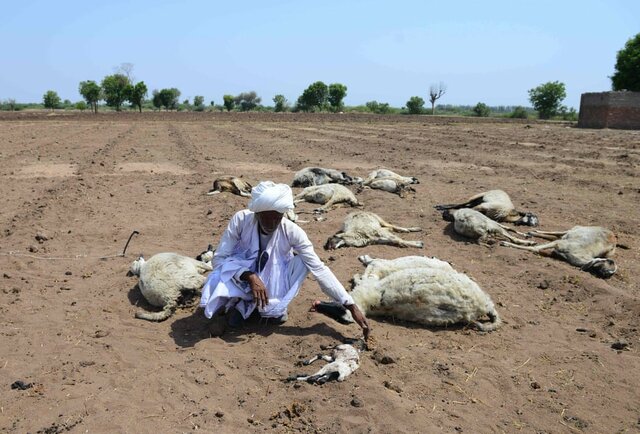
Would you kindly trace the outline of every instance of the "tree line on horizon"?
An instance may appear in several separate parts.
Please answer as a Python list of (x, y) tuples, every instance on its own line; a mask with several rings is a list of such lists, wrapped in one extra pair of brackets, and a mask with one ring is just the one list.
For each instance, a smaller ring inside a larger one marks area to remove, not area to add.
[[(188, 99), (180, 103), (181, 92), (177, 88), (153, 89), (151, 98), (147, 99), (148, 89), (143, 80), (136, 83), (131, 74), (134, 65), (124, 62), (113, 75), (105, 76), (100, 83), (90, 80), (79, 82), (78, 91), (84, 100), (73, 104), (68, 100), (62, 101), (55, 90), (47, 90), (43, 96), (43, 106), (48, 109), (73, 108), (84, 111), (88, 108), (97, 114), (100, 101), (104, 101), (105, 105), (119, 112), (127, 101), (132, 108), (142, 112), (143, 107), (155, 110), (185, 110), (202, 111), (206, 109), (204, 96), (196, 95), (191, 104)], [(260, 104), (262, 100), (255, 91), (243, 92), (237, 95), (224, 94), (220, 106), (210, 102), (209, 110), (234, 111), (271, 110), (277, 112), (340, 112), (345, 110), (344, 99), (347, 94), (347, 87), (340, 83), (327, 84), (318, 80), (307, 87), (292, 106), (282, 94), (274, 95), (272, 108)], [(564, 83), (557, 81), (549, 81), (529, 90), (528, 95), (533, 109), (520, 106), (513, 107), (508, 116), (518, 118), (527, 118), (534, 110), (542, 120), (559, 116), (563, 119), (573, 120), (577, 119), (576, 111), (561, 104), (566, 97), (566, 88)], [(613, 90), (640, 91), (640, 33), (627, 41), (624, 47), (617, 52), (614, 75), (610, 77)], [(436, 102), (446, 94), (447, 88), (444, 82), (430, 85), (428, 97), (431, 107), (430, 114), (435, 114), (436, 110), (483, 117), (504, 111), (497, 107), (491, 107), (479, 101), (475, 106), (436, 106)], [(401, 109), (391, 107), (387, 102), (369, 101), (363, 106), (350, 107), (351, 111), (365, 111), (378, 114), (403, 113), (410, 114), (428, 114), (425, 100), (419, 96), (412, 96)], [(17, 110), (20, 106), (12, 99), (0, 102), (0, 110)]]

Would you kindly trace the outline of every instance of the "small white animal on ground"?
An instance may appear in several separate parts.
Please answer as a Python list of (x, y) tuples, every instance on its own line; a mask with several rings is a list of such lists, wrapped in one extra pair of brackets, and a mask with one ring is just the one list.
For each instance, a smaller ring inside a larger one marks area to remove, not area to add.
[(307, 187), (315, 185), (321, 185), (330, 183), (349, 184), (353, 184), (353, 179), (344, 172), (337, 171), (339, 170), (316, 167), (307, 167), (297, 172), (294, 176), (292, 187)]
[(362, 186), (385, 191), (397, 194), (401, 197), (404, 197), (406, 191), (415, 191), (411, 185), (420, 183), (416, 177), (409, 177), (400, 175), (388, 169), (379, 169), (371, 172), (368, 176), (361, 184)]
[(303, 374), (291, 376), (286, 380), (290, 381), (305, 381), (315, 384), (324, 384), (325, 382), (334, 380), (340, 382), (344, 381), (351, 374), (359, 368), (359, 352), (355, 347), (349, 344), (342, 344), (333, 348), (330, 356), (319, 354), (308, 360), (302, 363), (308, 365), (319, 359), (330, 362), (314, 374), (308, 375)]

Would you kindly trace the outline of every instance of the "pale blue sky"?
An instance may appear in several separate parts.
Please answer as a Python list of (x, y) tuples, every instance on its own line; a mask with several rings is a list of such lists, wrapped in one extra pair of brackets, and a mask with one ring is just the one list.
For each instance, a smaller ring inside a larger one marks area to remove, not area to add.
[(445, 82), (448, 91), (438, 103), (447, 104), (530, 105), (527, 91), (543, 82), (559, 80), (567, 85), (566, 106), (578, 108), (581, 93), (609, 90), (617, 51), (640, 30), (640, 0), (445, 1), (291, 1), (232, 1), (112, 0), (107, 2), (22, 0), (3, 3), (0, 32), (0, 100), (13, 98), (20, 102), (42, 102), (42, 95), (49, 89), (57, 91), (61, 98), (79, 101), (78, 84), (85, 79), (99, 82), (124, 62), (134, 64), (133, 77), (146, 83), (149, 90), (177, 86), (184, 99), (203, 94), (205, 101), (222, 102), (222, 95), (255, 90), (266, 105), (272, 105), (273, 95), (283, 94), (292, 104), (310, 83), (320, 80), (328, 84), (338, 82), (348, 86), (347, 106), (375, 100), (400, 107), (414, 94), (426, 100), (430, 83)]

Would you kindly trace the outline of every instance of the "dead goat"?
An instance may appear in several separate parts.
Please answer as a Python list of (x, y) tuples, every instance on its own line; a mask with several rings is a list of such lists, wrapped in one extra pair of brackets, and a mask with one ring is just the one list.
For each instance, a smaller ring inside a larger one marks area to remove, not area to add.
[(214, 195), (223, 192), (229, 192), (244, 197), (251, 197), (251, 193), (252, 185), (239, 177), (231, 176), (224, 176), (216, 179), (213, 183), (213, 187), (206, 195)]
[(303, 362), (303, 365), (308, 365), (319, 359), (330, 362), (314, 374), (310, 375), (299, 374), (288, 377), (286, 381), (305, 381), (315, 384), (323, 384), (328, 381), (336, 381), (341, 382), (359, 368), (359, 351), (353, 346), (349, 344), (341, 344), (333, 347), (331, 355), (319, 354), (308, 360)]
[(375, 244), (390, 245), (400, 247), (411, 247), (422, 248), (425, 244), (421, 241), (407, 241), (390, 232), (392, 231), (405, 233), (412, 232), (420, 232), (422, 229), (418, 227), (412, 227), (406, 228), (390, 224), (374, 213), (363, 211), (358, 211), (348, 215), (345, 219), (341, 231), (329, 238), (325, 244), (324, 248), (328, 250), (336, 249), (342, 247), (362, 247)]
[(397, 194), (403, 198), (406, 191), (415, 191), (411, 185), (420, 183), (416, 177), (410, 177), (402, 176), (388, 169), (379, 169), (371, 172), (368, 176), (361, 184), (364, 187), (368, 187), (373, 189), (377, 189)]
[(608, 278), (617, 272), (617, 266), (612, 257), (617, 246), (617, 238), (613, 232), (605, 228), (596, 226), (575, 226), (569, 230), (556, 232), (534, 231), (529, 232), (530, 235), (551, 240), (551, 242), (529, 246), (524, 246), (502, 241), (500, 245), (531, 251), (544, 256), (553, 256), (565, 261), (574, 266), (579, 267), (583, 270), (588, 271), (601, 278)]
[(495, 239), (507, 240), (517, 244), (526, 245), (535, 245), (534, 241), (520, 239), (509, 234), (511, 232), (525, 237), (528, 235), (492, 220), (483, 214), (475, 210), (467, 208), (452, 211), (445, 209), (442, 214), (443, 219), (453, 223), (454, 232), (467, 238), (476, 240), (480, 244), (487, 245), (490, 240)]
[(320, 185), (306, 187), (303, 191), (297, 194), (294, 198), (294, 203), (309, 202), (324, 205), (313, 211), (315, 212), (325, 212), (335, 205), (341, 203), (345, 203), (352, 206), (360, 206), (362, 205), (357, 199), (353, 192), (346, 187), (339, 184), (332, 183), (328, 184)]
[(353, 179), (344, 172), (337, 171), (339, 170), (316, 167), (307, 167), (295, 173), (294, 178), (292, 183), (292, 187), (306, 187), (331, 183), (335, 183), (348, 185), (353, 183)]
[(440, 211), (455, 209), (470, 208), (480, 212), (496, 222), (509, 222), (518, 225), (538, 226), (539, 221), (537, 216), (529, 212), (522, 212), (516, 210), (508, 194), (502, 190), (490, 190), (476, 195), (470, 198), (464, 203), (440, 205), (436, 205), (435, 208)]

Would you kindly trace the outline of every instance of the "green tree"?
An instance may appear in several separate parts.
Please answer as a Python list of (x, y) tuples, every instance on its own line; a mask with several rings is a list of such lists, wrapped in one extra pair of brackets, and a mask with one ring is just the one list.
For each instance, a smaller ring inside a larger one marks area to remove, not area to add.
[(627, 41), (624, 48), (617, 52), (615, 70), (614, 74), (611, 78), (613, 90), (618, 91), (624, 89), (637, 92), (640, 91), (640, 33)]
[(235, 98), (231, 95), (224, 95), (223, 98), (223, 104), (227, 111), (229, 112), (234, 109), (235, 104), (234, 99)]
[(75, 109), (83, 112), (87, 109), (87, 105), (85, 101), (80, 101), (75, 103)]
[(141, 81), (135, 85), (128, 85), (126, 89), (126, 98), (134, 107), (138, 107), (140, 114), (142, 111), (142, 105), (147, 95), (148, 91), (147, 87), (144, 82)]
[(534, 109), (538, 111), (540, 119), (548, 119), (555, 115), (560, 109), (562, 100), (566, 97), (565, 84), (558, 81), (553, 82), (548, 82), (528, 91), (529, 95), (529, 99), (532, 104)]
[(154, 89), (152, 93), (152, 104), (156, 109), (160, 110), (162, 107), (162, 100), (160, 96), (160, 92), (156, 89)]
[(101, 84), (104, 97), (107, 105), (116, 109), (116, 111), (120, 111), (123, 102), (127, 100), (127, 87), (131, 84), (127, 76), (123, 74), (113, 74), (104, 78)]
[(374, 100), (375, 101), (370, 101), (365, 103), (365, 105), (370, 112), (378, 114), (385, 114), (390, 112), (390, 107), (388, 103), (380, 103)]
[(52, 90), (48, 90), (43, 96), (43, 99), (44, 107), (53, 110), (59, 107), (61, 102), (60, 98), (56, 92)]
[(513, 110), (513, 111), (510, 115), (511, 118), (520, 119), (527, 119), (528, 115), (527, 111), (524, 107), (520, 106), (516, 106)]
[(274, 96), (273, 101), (275, 105), (274, 107), (274, 111), (277, 112), (283, 112), (287, 110), (288, 106), (288, 102), (284, 95), (279, 94)]
[(89, 105), (96, 114), (98, 112), (98, 108), (97, 104), (101, 97), (101, 93), (102, 91), (99, 85), (95, 81), (89, 80), (80, 82), (79, 87), (79, 92), (84, 99)]
[(195, 96), (193, 100), (194, 108), (195, 111), (203, 111), (205, 107), (204, 104), (204, 96), (197, 96), (199, 95)]
[(345, 85), (338, 83), (333, 83), (328, 86), (328, 101), (332, 109), (332, 111), (337, 112), (341, 111), (344, 107), (343, 100), (346, 96), (347, 92), (347, 88)]
[(297, 100), (297, 109), (304, 111), (309, 111), (322, 110), (327, 104), (328, 90), (328, 86), (321, 81), (317, 81), (309, 86)]
[(249, 111), (254, 109), (261, 102), (261, 98), (257, 96), (256, 91), (247, 92), (241, 93), (234, 98), (234, 102), (236, 106), (239, 106), (241, 111)]
[(178, 108), (179, 100), (181, 93), (177, 88), (170, 88), (168, 89), (164, 89), (160, 90), (159, 95), (160, 100), (162, 106), (164, 106), (166, 110), (174, 110)]
[(424, 99), (418, 96), (413, 96), (407, 101), (406, 106), (409, 113), (410, 114), (421, 114), (423, 111), (423, 107), (425, 103)]
[(490, 111), (489, 107), (485, 104), (481, 102), (479, 102), (472, 110), (475, 116), (482, 117), (486, 117), (490, 116)]

